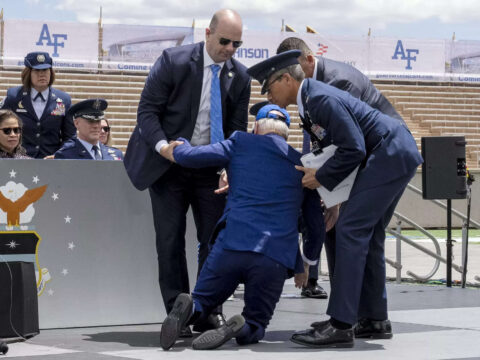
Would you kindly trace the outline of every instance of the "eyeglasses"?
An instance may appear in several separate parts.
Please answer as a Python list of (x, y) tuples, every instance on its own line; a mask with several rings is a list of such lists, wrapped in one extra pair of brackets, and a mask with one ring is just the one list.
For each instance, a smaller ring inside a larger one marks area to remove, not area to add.
[(234, 48), (239, 48), (243, 43), (243, 41), (235, 41), (225, 38), (221, 37), (219, 40), (219, 44), (223, 46), (225, 46), (231, 43)]
[(19, 127), (16, 127), (12, 128), (1, 128), (0, 130), (2, 130), (5, 135), (10, 135), (12, 132), (16, 135), (20, 133), (21, 133), (22, 129)]
[(270, 93), (270, 89), (271, 85), (282, 78), (284, 74), (281, 74), (272, 81), (269, 83), (265, 85), (263, 93)]
[(110, 126), (102, 126), (101, 129), (105, 132), (109, 132), (110, 130)]

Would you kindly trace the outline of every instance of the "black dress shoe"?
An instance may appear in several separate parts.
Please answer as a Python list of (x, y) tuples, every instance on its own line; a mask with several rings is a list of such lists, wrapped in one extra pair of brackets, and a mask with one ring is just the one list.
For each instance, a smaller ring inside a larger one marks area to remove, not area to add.
[(310, 282), (310, 280), (306, 287), (303, 287), (301, 292), (301, 296), (312, 298), (323, 299), (327, 299), (328, 295), (326, 291), (315, 281), (316, 282)]
[(361, 338), (384, 339), (389, 339), (393, 337), (392, 329), (390, 320), (385, 320), (381, 321), (366, 319), (360, 319), (354, 328), (354, 334), (356, 338)]
[(322, 321), (314, 322), (310, 325), (312, 328), (321, 328), (325, 326), (329, 321), (330, 320), (326, 320)]
[(179, 338), (192, 338), (193, 336), (193, 334), (191, 328), (188, 326), (184, 327), (186, 328), (181, 329), (179, 336)]
[(334, 328), (328, 321), (322, 328), (311, 329), (293, 334), (290, 340), (295, 343), (311, 347), (320, 348), (334, 347), (337, 348), (350, 348), (354, 346), (354, 338), (353, 329), (342, 330)]
[(179, 337), (187, 322), (192, 315), (193, 305), (193, 301), (191, 295), (183, 293), (178, 295), (173, 305), (172, 309), (164, 321), (162, 325), (160, 336), (160, 341), (161, 347), (165, 350), (171, 348)]
[(203, 333), (193, 340), (192, 345), (193, 349), (198, 350), (207, 350), (214, 349), (219, 347), (232, 338), (238, 335), (245, 323), (245, 321), (242, 315), (235, 315), (229, 319), (224, 325), (216, 329), (207, 331)]
[(199, 322), (194, 324), (193, 329), (193, 331), (198, 332), (203, 332), (219, 328), (222, 326), (226, 324), (225, 318), (223, 314), (210, 314), (204, 322)]

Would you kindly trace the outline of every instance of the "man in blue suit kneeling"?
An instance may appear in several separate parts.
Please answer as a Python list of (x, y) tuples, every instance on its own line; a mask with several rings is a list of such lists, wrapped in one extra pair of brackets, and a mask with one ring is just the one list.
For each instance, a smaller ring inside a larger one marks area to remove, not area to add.
[[(298, 243), (297, 219), (302, 201), (302, 173), (297, 171), (294, 166), (300, 164), (301, 154), (287, 144), (289, 116), (285, 110), (275, 105), (267, 105), (258, 112), (253, 134), (236, 132), (227, 140), (215, 144), (193, 147), (184, 139), (180, 138), (170, 158), (182, 166), (197, 168), (211, 166), (225, 167), (229, 182), (229, 193), (225, 209), (212, 237), (216, 241), (201, 271), (192, 295), (179, 294), (170, 313), (163, 323), (161, 333), (161, 346), (166, 350), (173, 346), (184, 326), (205, 319), (214, 308), (224, 302), (234, 291), (239, 283), (245, 283), (245, 306), (241, 315), (235, 315), (220, 328), (204, 332), (192, 342), (193, 348), (199, 350), (217, 348), (235, 336), (239, 345), (255, 343), (262, 339), (283, 289), (284, 282), (291, 270), (296, 270), (295, 284), (298, 288), (306, 283), (306, 276), (303, 272)], [(304, 249), (304, 256), (315, 253), (316, 249)]]

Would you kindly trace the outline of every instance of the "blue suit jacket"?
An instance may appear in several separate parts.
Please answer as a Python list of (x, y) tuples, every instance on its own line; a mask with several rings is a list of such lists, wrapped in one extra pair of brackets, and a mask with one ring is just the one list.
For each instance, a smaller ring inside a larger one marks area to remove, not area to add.
[(414, 139), (407, 127), (397, 120), (382, 113), (344, 91), (318, 81), (310, 79), (305, 79), (301, 89), (301, 95), (304, 108), (304, 116), (309, 116), (312, 122), (322, 127), (325, 131), (325, 139), (339, 147), (333, 156), (316, 172), (316, 177), (322, 186), (331, 190), (359, 165), (363, 164), (359, 174), (368, 172), (369, 176), (361, 179), (368, 179), (361, 187), (355, 186), (356, 191), (384, 184), (403, 176), (408, 175), (423, 161), (419, 153)]
[(175, 147), (174, 154), (176, 162), (182, 166), (195, 168), (217, 166), (226, 167), (229, 183), (229, 191), (224, 212), (217, 226), (224, 228), (222, 246), (227, 249), (262, 253), (291, 269), (295, 268), (299, 253), (297, 223), (303, 195), (301, 181), (302, 173), (295, 169), (293, 165), (299, 165), (301, 154), (288, 145), (282, 137), (273, 134), (263, 135), (235, 132), (228, 140), (210, 145), (192, 147), (185, 139), (185, 144)]
[[(79, 140), (75, 138), (64, 144), (64, 146), (55, 153), (55, 159), (71, 159), (90, 160), (94, 160), (87, 150)], [(118, 149), (104, 145), (100, 143), (100, 148), (102, 155), (102, 160), (123, 160), (123, 156), (122, 152)]]
[[(155, 151), (155, 145), (161, 140), (174, 140), (180, 137), (190, 140), (193, 134), (198, 113), (203, 77), (203, 52), (204, 42), (166, 49), (155, 63), (147, 78), (138, 108), (137, 125), (130, 139), (127, 149), (124, 163), (128, 174), (135, 187), (142, 190), (153, 184), (172, 164)], [(246, 131), (248, 118), (248, 105), (250, 94), (250, 78), (246, 72), (246, 68), (234, 59), (226, 61), (220, 76), (223, 123), (223, 129), (226, 139), (236, 130)]]
[(26, 149), (29, 156), (36, 158), (42, 158), (48, 155), (52, 155), (67, 141), (76, 135), (76, 130), (71, 116), (67, 116), (66, 113), (71, 105), (71, 97), (66, 93), (51, 87), (49, 93), (45, 110), (39, 120), (36, 114), (31, 100), (30, 91), (23, 90), (22, 86), (8, 89), (6, 98), (4, 100), (3, 108), (9, 109), (15, 112), (22, 120), (23, 124), (22, 145)]

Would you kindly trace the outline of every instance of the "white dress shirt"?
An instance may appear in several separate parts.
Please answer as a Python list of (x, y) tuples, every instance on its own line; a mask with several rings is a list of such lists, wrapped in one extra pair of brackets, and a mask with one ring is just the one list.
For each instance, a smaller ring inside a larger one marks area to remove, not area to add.
[[(194, 130), (190, 143), (193, 145), (205, 145), (210, 143), (210, 106), (212, 74), (210, 66), (216, 64), (220, 66), (219, 76), (224, 65), (224, 62), (219, 63), (215, 63), (206, 50), (205, 45), (203, 48), (203, 73), (201, 94), (198, 113)], [(169, 145), (166, 140), (160, 140), (155, 147), (156, 151), (159, 152), (163, 146)]]

